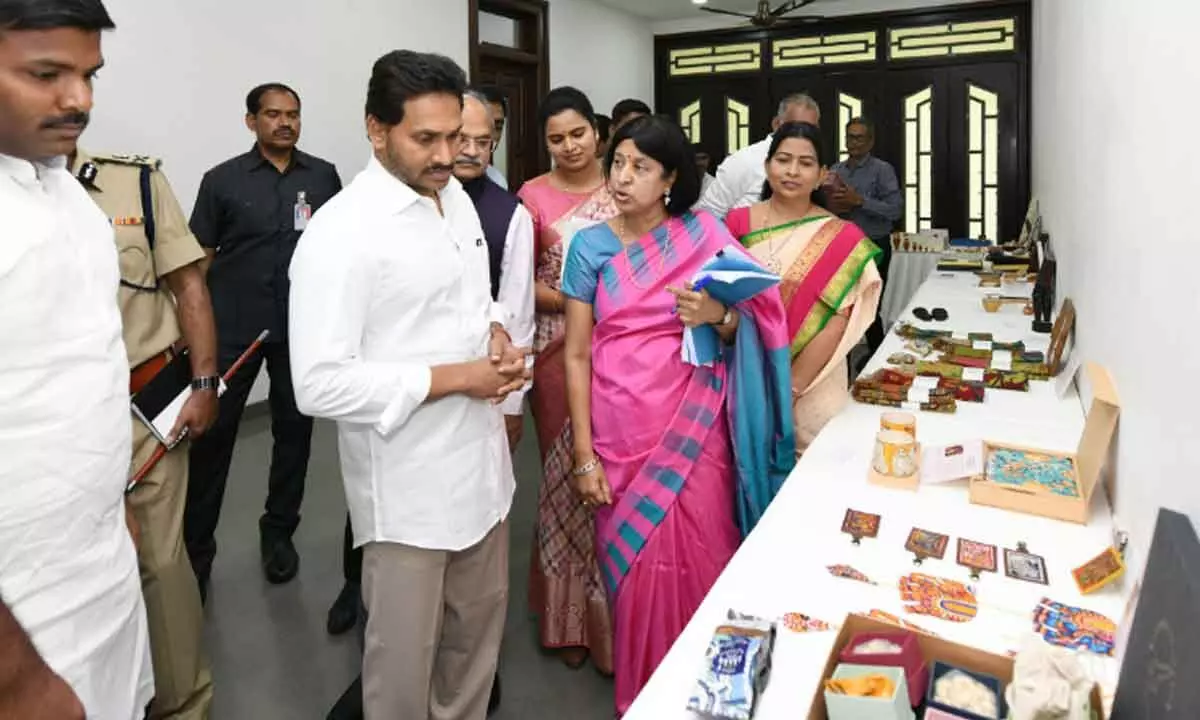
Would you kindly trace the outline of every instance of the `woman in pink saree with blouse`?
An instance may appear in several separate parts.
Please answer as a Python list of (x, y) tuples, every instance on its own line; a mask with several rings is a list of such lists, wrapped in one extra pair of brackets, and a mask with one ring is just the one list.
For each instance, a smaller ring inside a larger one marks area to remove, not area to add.
[[(786, 318), (775, 286), (727, 307), (690, 284), (702, 267), (721, 252), (751, 261), (722, 224), (706, 213), (690, 213), (700, 188), (689, 146), (680, 129), (668, 120), (646, 116), (620, 128), (608, 152), (609, 185), (620, 216), (576, 233), (568, 252), (562, 286), (567, 298), (566, 363), (568, 399), (574, 435), (574, 467), (571, 474), (582, 504), (595, 512), (597, 555), (613, 615), (617, 713), (626, 711), (794, 465)], [(710, 326), (723, 342), (721, 355), (709, 365), (691, 365), (682, 358), (683, 329)]]

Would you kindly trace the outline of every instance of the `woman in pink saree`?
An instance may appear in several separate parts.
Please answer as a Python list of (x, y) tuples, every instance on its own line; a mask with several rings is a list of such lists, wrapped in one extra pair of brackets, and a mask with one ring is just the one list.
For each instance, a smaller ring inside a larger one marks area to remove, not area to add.
[(598, 138), (592, 106), (584, 94), (574, 88), (564, 87), (550, 91), (540, 107), (540, 121), (548, 150), (555, 160), (555, 170), (526, 182), (517, 194), (533, 217), (536, 242), (536, 323), (534, 380), (530, 396), (543, 467), (529, 587), (530, 610), (538, 617), (541, 646), (557, 651), (567, 666), (578, 667), (591, 657), (596, 668), (605, 675), (612, 673), (612, 633), (606, 598), (593, 547), (593, 516), (580, 506), (568, 480), (571, 463), (571, 434), (567, 411), (564, 357), (565, 299), (560, 287), (566, 245), (578, 230), (616, 215), (596, 151)]
[(798, 455), (803, 453), (826, 423), (849, 402), (847, 354), (860, 341), (875, 318), (883, 284), (874, 259), (882, 252), (854, 223), (839, 219), (813, 202), (813, 195), (821, 186), (828, 172), (818, 129), (807, 123), (786, 123), (775, 132), (767, 156), (763, 203), (731, 211), (724, 220), (733, 235), (768, 269), (782, 276), (781, 293), (787, 311), (789, 332), (791, 336), (793, 407)]
[[(562, 283), (567, 302), (566, 371), (574, 444), (573, 479), (583, 505), (595, 510), (596, 549), (613, 613), (617, 713), (626, 711), (795, 463), (788, 386), (786, 320), (775, 286), (728, 308), (690, 284), (703, 265), (723, 252), (751, 261), (719, 222), (706, 213), (692, 214), (700, 183), (688, 142), (677, 125), (662, 118), (644, 117), (623, 126), (614, 138), (607, 157), (610, 185), (620, 216), (579, 232), (571, 242)], [(681, 355), (684, 327), (712, 326), (723, 342), (723, 354), (707, 367), (688, 364)]]

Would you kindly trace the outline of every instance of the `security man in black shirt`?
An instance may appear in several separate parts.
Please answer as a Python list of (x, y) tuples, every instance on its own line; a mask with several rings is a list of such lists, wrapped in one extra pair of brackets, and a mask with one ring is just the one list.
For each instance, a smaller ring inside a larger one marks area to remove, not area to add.
[(215, 533), (240, 419), (251, 389), (264, 361), (271, 381), (269, 398), (274, 443), (265, 511), (259, 523), (264, 574), (271, 583), (285, 583), (297, 574), (299, 559), (291, 539), (298, 524), (310, 448), (312, 420), (298, 412), (293, 392), (287, 338), (288, 267), (298, 240), (312, 214), (343, 187), (334, 165), (296, 149), (301, 127), (299, 95), (286, 85), (271, 83), (255, 87), (247, 96), (246, 126), (257, 136), (254, 148), (209, 170), (202, 180), (189, 225), (212, 259), (208, 280), (218, 332), (220, 369), (223, 373), (264, 329), (269, 331), (268, 341), (236, 376), (221, 399), (218, 421), (192, 448), (185, 525), (186, 546), (204, 598), (216, 550)]

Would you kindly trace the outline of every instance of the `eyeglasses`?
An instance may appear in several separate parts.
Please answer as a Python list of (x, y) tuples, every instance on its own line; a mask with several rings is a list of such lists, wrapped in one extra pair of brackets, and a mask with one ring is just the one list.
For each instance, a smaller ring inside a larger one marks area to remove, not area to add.
[(485, 138), (482, 137), (478, 138), (462, 137), (463, 150), (476, 149), (481, 152), (489, 152), (495, 149), (495, 141), (489, 136)]
[(866, 141), (869, 136), (865, 134), (851, 133), (846, 134), (846, 140), (849, 142), (857, 142)]

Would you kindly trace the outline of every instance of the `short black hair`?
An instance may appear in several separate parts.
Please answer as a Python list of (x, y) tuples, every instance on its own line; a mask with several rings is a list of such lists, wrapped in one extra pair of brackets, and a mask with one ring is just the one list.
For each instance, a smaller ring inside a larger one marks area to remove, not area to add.
[(623, 99), (615, 104), (611, 111), (611, 119), (614, 124), (619, 124), (628, 116), (633, 114), (652, 115), (652, 110), (645, 102), (635, 99)]
[[(794, 138), (807, 140), (813, 145), (819, 167), (827, 167), (829, 163), (829, 158), (818, 127), (810, 123), (804, 122), (789, 122), (781, 125), (774, 133), (766, 156), (768, 162), (778, 152), (779, 148), (785, 140)], [(814, 190), (812, 199), (815, 204), (824, 207), (826, 203), (822, 189)], [(774, 194), (768, 179), (763, 184), (761, 195), (761, 200), (767, 200)]]
[(544, 136), (549, 119), (563, 112), (573, 110), (585, 118), (595, 128), (597, 124), (597, 119), (592, 104), (586, 95), (577, 88), (569, 86), (560, 86), (550, 91), (544, 99), (539, 108), (539, 123), (540, 133)]
[(862, 125), (867, 131), (869, 136), (873, 138), (875, 135), (875, 127), (873, 122), (865, 117), (861, 116), (857, 116), (850, 119), (845, 126), (847, 131), (851, 125)]
[(262, 108), (262, 98), (269, 92), (280, 92), (292, 95), (299, 106), (301, 102), (298, 93), (290, 87), (282, 83), (276, 82), (271, 82), (259, 85), (249, 91), (246, 97), (246, 107), (248, 115), (257, 115)]
[(473, 88), (481, 95), (486, 98), (487, 102), (501, 105), (505, 116), (509, 115), (509, 106), (507, 96), (502, 89), (495, 85), (481, 85)]
[(601, 142), (607, 142), (611, 135), (611, 128), (612, 124), (611, 119), (609, 116), (602, 114), (596, 114), (596, 126)]
[(467, 87), (466, 74), (455, 62), (446, 56), (434, 53), (422, 53), (406, 50), (395, 50), (384, 55), (375, 62), (369, 82), (365, 110), (366, 114), (388, 125), (397, 125), (403, 121), (406, 101), (428, 94), (443, 94), (456, 96), (460, 104)]
[(115, 25), (101, 0), (0, 0), (0, 31), (10, 30), (15, 31), (46, 30), (62, 28), (71, 28), (90, 31), (114, 30)]
[(671, 190), (666, 209), (671, 216), (679, 216), (690, 210), (699, 199), (701, 183), (692, 146), (677, 123), (664, 116), (647, 115), (635, 119), (619, 128), (614, 135), (605, 158), (605, 174), (610, 173), (617, 148), (627, 139), (632, 141), (639, 151), (660, 163), (663, 167), (664, 176), (675, 173), (676, 178)]

